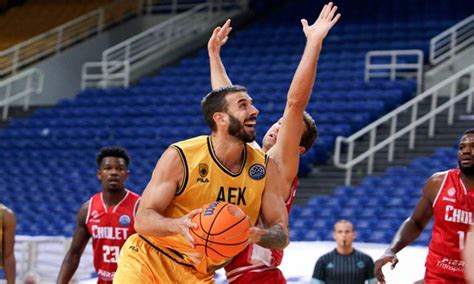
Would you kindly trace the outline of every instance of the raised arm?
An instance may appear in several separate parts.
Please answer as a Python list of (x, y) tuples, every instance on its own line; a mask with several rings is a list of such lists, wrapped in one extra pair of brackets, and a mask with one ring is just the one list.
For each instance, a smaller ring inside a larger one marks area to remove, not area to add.
[(77, 215), (76, 222), (76, 227), (71, 244), (70, 248), (66, 254), (64, 259), (58, 276), (57, 283), (62, 284), (67, 284), (71, 280), (79, 265), (81, 257), (86, 246), (91, 236), (87, 228), (86, 221), (88, 210), (89, 205), (89, 201), (86, 201), (81, 207)]
[(289, 241), (288, 222), (288, 216), (284, 200), (281, 195), (281, 188), (282, 182), (274, 161), (270, 159), (267, 166), (267, 173), (266, 184), (262, 199), (261, 208), (261, 217), (263, 222), (264, 228), (252, 227), (252, 241), (265, 248), (278, 248), (282, 249), (286, 247)]
[(424, 229), (433, 215), (433, 209), (432, 207), (435, 199), (446, 173), (437, 173), (430, 177), (423, 189), (422, 195), (413, 212), (402, 224), (395, 235), (390, 246), (386, 251), (375, 263), (375, 275), (380, 283), (385, 281), (382, 268), (386, 263), (390, 262), (392, 263), (391, 267), (394, 268), (398, 262), (396, 255), (397, 253), (416, 239)]
[(336, 24), (340, 17), (340, 14), (336, 14), (337, 8), (331, 2), (323, 7), (316, 21), (310, 26), (306, 19), (301, 20), (303, 31), (307, 39), (305, 48), (297, 69), (295, 73), (287, 95), (287, 100), (276, 144), (270, 150), (268, 154), (274, 158), (279, 165), (286, 165), (279, 169), (285, 179), (287, 184), (291, 184), (298, 171), (300, 152), (299, 148), (301, 137), (304, 131), (305, 127), (303, 123), (303, 113), (309, 101), (315, 81), (317, 65), (323, 41), (332, 27)]
[(192, 244), (194, 240), (189, 232), (189, 228), (198, 226), (190, 220), (194, 215), (200, 212), (200, 209), (196, 209), (181, 218), (167, 218), (162, 215), (174, 196), (179, 186), (183, 179), (183, 165), (176, 150), (172, 148), (168, 148), (163, 154), (157, 163), (150, 180), (143, 193), (139, 207), (137, 211), (135, 222), (135, 229), (138, 234), (149, 236), (167, 236), (181, 234)]
[(220, 56), (220, 50), (223, 45), (227, 42), (229, 33), (231, 32), (232, 28), (230, 25), (231, 21), (229, 18), (222, 27), (217, 27), (215, 28), (211, 37), (208, 42), (208, 49), (210, 65), (211, 81), (212, 89), (224, 87), (232, 84), (232, 83), (226, 72), (226, 71)]
[(16, 273), (16, 262), (14, 254), (15, 232), (16, 223), (16, 219), (14, 213), (8, 208), (4, 207), (3, 212), (3, 230), (4, 241), (3, 245), (4, 265), (4, 269), (5, 277), (7, 281), (7, 284), (11, 284), (15, 283)]

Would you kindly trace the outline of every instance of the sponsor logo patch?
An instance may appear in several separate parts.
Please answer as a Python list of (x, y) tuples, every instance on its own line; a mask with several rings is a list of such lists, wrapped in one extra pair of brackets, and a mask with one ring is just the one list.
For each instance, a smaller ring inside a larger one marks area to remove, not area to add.
[(264, 166), (260, 164), (255, 164), (251, 166), (249, 170), (249, 175), (252, 179), (256, 180), (260, 180), (264, 178), (266, 174), (266, 170)]
[(365, 263), (361, 260), (359, 260), (356, 264), (359, 269), (363, 269), (365, 267)]
[(206, 177), (209, 171), (208, 165), (203, 163), (199, 164), (199, 174), (202, 178)]
[(455, 188), (450, 188), (447, 190), (447, 194), (451, 197), (454, 196), (456, 192)]
[(131, 222), (131, 218), (127, 215), (124, 214), (119, 217), (119, 221), (120, 225), (124, 226), (128, 226)]

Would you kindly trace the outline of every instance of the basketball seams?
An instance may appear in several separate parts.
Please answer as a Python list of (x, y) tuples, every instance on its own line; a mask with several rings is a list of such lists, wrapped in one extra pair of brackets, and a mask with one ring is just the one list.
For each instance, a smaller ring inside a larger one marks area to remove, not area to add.
[(209, 248), (211, 247), (207, 248), (213, 251), (213, 252), (225, 258), (228, 258), (233, 256), (231, 256), (225, 255), (213, 248)]
[[(230, 205), (228, 204), (230, 203), (224, 203), (224, 207), (223, 205), (215, 215), (214, 219), (213, 219), (211, 224), (209, 227), (209, 232), (207, 232), (201, 227), (202, 231), (204, 231), (207, 235), (205, 243), (205, 252), (206, 256), (209, 256), (208, 251), (209, 248), (207, 244), (208, 244), (210, 235), (210, 233), (212, 230), (212, 228), (216, 221), (219, 215), (223, 210), (225, 208)], [(200, 216), (200, 221), (201, 219), (201, 214)]]
[(214, 233), (208, 233), (209, 235), (214, 236), (221, 234), (233, 228), (238, 225), (243, 221), (247, 219), (247, 216), (244, 215), (243, 218), (234, 224), (226, 228), (220, 232)]
[[(248, 229), (251, 225), (246, 214), (239, 219), (240, 214), (236, 214), (234, 207), (240, 211), (240, 207), (224, 202), (218, 201), (212, 213), (210, 212), (206, 217), (203, 212), (192, 220), (197, 223), (199, 227), (197, 229), (191, 228), (190, 231), (195, 240), (193, 246), (205, 256), (218, 259), (231, 257), (245, 248), (248, 242), (248, 238), (243, 241), (248, 233)], [(211, 233), (214, 229), (220, 230), (219, 232)], [(206, 209), (209, 204), (202, 207)], [(227, 211), (222, 211), (227, 209)], [(223, 229), (226, 225), (227, 227)]]
[(210, 243), (218, 245), (227, 246), (234, 246), (243, 244), (248, 242), (248, 240), (245, 240), (245, 241), (234, 243), (222, 243), (214, 241), (207, 241)]

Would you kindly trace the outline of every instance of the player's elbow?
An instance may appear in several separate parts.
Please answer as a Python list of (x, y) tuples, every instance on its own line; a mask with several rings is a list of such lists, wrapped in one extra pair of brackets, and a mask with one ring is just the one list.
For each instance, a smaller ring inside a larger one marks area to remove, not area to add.
[(289, 108), (301, 109), (303, 110), (305, 109), (307, 104), (307, 100), (304, 100), (300, 98), (303, 96), (289, 96), (289, 98), (287, 100), (286, 107)]
[(137, 234), (146, 234), (146, 230), (147, 228), (145, 218), (146, 220), (145, 212), (144, 212), (141, 210), (139, 210), (136, 215), (134, 224), (134, 228)]
[(136, 233), (144, 235), (146, 231), (146, 227), (143, 221), (142, 222), (142, 218), (139, 218), (137, 214), (136, 220), (135, 218), (134, 228), (136, 232)]

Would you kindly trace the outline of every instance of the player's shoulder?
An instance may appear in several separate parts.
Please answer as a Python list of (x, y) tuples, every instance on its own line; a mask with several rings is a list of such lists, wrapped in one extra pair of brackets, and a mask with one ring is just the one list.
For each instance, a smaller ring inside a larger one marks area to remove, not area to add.
[(433, 173), (429, 178), (427, 182), (427, 185), (430, 187), (436, 187), (436, 188), (440, 187), (443, 182), (446, 178), (453, 170), (445, 170), (447, 171), (442, 171)]
[(263, 153), (263, 151), (260, 145), (255, 141), (252, 142), (248, 143), (247, 144), (247, 145), (258, 151), (262, 151)]
[(138, 193), (131, 191), (133, 190), (128, 189), (127, 190), (129, 193), (130, 198), (136, 200), (140, 199), (141, 197)]
[(447, 175), (448, 175), (450, 171), (453, 171), (451, 170), (447, 170), (445, 171), (441, 171), (433, 173), (429, 179), (432, 180), (443, 180), (446, 176)]
[(186, 149), (190, 148), (191, 149), (197, 147), (199, 147), (203, 145), (207, 145), (209, 137), (208, 135), (201, 135), (203, 136), (199, 136), (184, 140), (171, 144), (171, 147), (182, 149)]
[(12, 209), (0, 203), (0, 208), (2, 215), (6, 216), (4, 217), (7, 218), (15, 218), (15, 215)]
[(255, 143), (246, 143), (246, 150), (248, 159), (254, 163), (261, 163), (265, 164), (266, 167), (269, 160), (269, 159), (268, 155)]
[(89, 206), (93, 206), (95, 204), (102, 204), (102, 200), (101, 196), (102, 194), (103, 193), (99, 192), (93, 195), (81, 205), (81, 209), (84, 208), (88, 208)]

